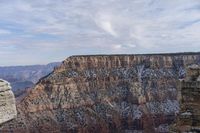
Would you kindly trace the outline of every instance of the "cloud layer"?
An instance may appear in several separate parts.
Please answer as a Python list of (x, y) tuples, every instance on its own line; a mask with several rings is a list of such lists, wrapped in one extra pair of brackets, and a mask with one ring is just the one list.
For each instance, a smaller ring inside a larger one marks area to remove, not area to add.
[(1, 0), (0, 5), (0, 65), (7, 65), (42, 64), (54, 61), (59, 61), (64, 59), (68, 56), (78, 54), (94, 54), (139, 53), (175, 52), (192, 51), (200, 51), (200, 0), (194, 0), (124, 0), (54, 0)]

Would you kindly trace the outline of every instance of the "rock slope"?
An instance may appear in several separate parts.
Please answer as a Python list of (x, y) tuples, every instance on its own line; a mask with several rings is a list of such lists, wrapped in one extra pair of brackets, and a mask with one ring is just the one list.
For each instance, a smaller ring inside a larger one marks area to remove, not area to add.
[(16, 117), (17, 113), (16, 108), (14, 95), (11, 90), (10, 84), (9, 83), (5, 81), (0, 79), (0, 125)]
[(185, 77), (185, 69), (187, 65), (195, 63), (200, 64), (200, 53), (182, 53), (178, 54), (166, 54), (144, 55), (106, 55), (84, 56), (73, 56), (68, 58), (50, 74), (40, 80), (33, 90), (24, 98), (18, 106), (18, 118), (4, 125), (0, 130), (6, 132), (10, 131), (23, 133), (24, 132), (106, 132), (135, 132), (140, 133), (169, 132), (169, 124), (175, 119), (175, 115), (179, 112), (179, 104), (177, 98), (177, 80)]

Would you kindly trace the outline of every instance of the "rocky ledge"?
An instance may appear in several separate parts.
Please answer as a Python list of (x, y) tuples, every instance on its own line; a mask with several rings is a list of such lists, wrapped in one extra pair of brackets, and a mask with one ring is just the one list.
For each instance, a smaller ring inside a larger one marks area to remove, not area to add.
[(10, 84), (7, 81), (0, 79), (0, 124), (2, 124), (10, 120), (11, 120), (16, 117), (17, 113), (16, 108), (14, 95), (12, 91), (11, 90)]

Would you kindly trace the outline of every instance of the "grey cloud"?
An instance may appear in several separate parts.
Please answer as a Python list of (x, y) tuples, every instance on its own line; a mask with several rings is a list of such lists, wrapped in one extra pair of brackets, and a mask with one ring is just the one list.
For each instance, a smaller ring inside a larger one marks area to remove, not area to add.
[[(0, 22), (10, 23), (10, 28), (0, 23), (0, 34), (6, 35), (6, 30), (9, 34), (4, 38), (0, 38), (0, 48), (4, 50), (2, 58), (10, 58), (14, 59), (18, 55), (17, 50), (26, 53), (37, 52), (38, 54), (34, 56), (30, 55), (26, 55), (34, 60), (34, 63), (37, 62), (37, 58), (45, 53), (46, 57), (55, 55), (55, 58), (45, 58), (37, 63), (49, 62), (53, 59), (62, 59), (72, 54), (80, 54), (123, 53), (135, 53), (164, 52), (193, 51), (200, 49), (200, 22), (199, 24), (200, 16), (200, 1), (196, 0), (129, 0), (55, 0), (16, 0), (14, 1), (2, 0), (0, 4)], [(20, 56), (25, 64), (28, 57)], [(39, 37), (42, 33), (44, 36)]]

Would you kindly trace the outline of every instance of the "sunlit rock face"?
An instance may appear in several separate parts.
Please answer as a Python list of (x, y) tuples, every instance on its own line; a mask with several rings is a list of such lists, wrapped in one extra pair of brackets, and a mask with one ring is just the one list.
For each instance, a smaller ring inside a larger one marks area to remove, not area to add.
[(163, 132), (169, 132), (169, 125), (175, 119), (175, 115), (179, 112), (179, 106), (177, 98), (177, 80), (185, 77), (185, 67), (189, 64), (196, 63), (200, 63), (200, 53), (189, 53), (185, 54), (168, 54), (146, 55), (107, 55), (85, 56), (73, 56), (68, 58), (50, 74), (39, 81), (35, 88), (26, 96), (18, 106), (18, 118), (4, 125), (0, 131), (29, 132), (111, 132), (142, 132), (146, 133)]
[(11, 90), (10, 84), (8, 82), (1, 79), (0, 80), (0, 124), (2, 124), (10, 120), (11, 120), (16, 117), (17, 113), (16, 108), (14, 95), (12, 91)]

